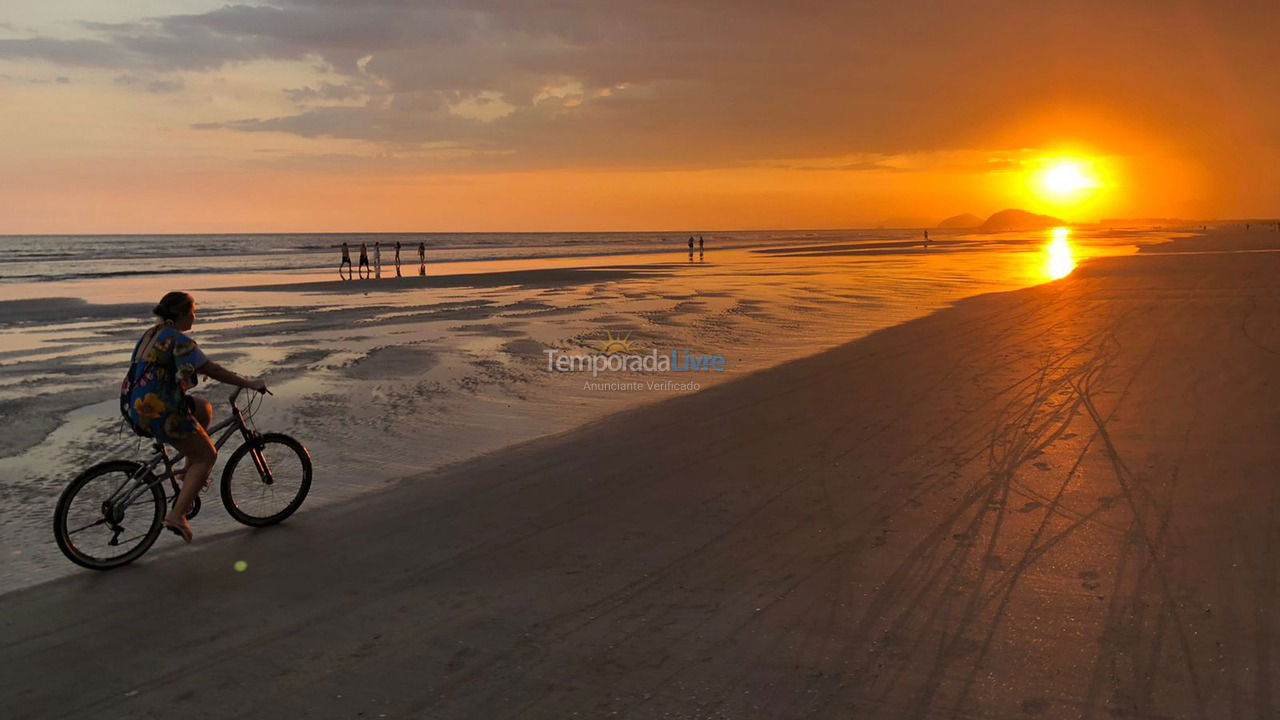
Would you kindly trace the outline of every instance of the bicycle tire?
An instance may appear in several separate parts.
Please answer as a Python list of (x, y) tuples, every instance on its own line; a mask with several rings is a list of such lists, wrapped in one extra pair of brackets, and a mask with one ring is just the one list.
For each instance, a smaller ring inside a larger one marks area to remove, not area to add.
[[(103, 513), (103, 519), (74, 530), (67, 526), (74, 501), (90, 483), (117, 474), (121, 484), (143, 467), (138, 462), (118, 460), (98, 464), (83, 472), (70, 483), (59, 498), (54, 515), (54, 534), (58, 547), (68, 559), (80, 566), (95, 570), (108, 570), (128, 564), (140, 557), (154, 544), (160, 533), (166, 508), (165, 494), (159, 482), (151, 483), (150, 490), (152, 512), (146, 532), (139, 536), (139, 543), (119, 555), (102, 557), (94, 554), (88, 549), (88, 540), (80, 544), (71, 536), (94, 527), (102, 527), (107, 530), (105, 513), (98, 502), (98, 512)], [(139, 511), (144, 511), (145, 499), (139, 498), (135, 505)], [(78, 526), (81, 521), (96, 517), (93, 512), (84, 512), (85, 518), (75, 521)], [(124, 530), (123, 520), (130, 516), (119, 517), (116, 525)], [(120, 532), (114, 532), (114, 538), (118, 538)]]
[[(254, 444), (247, 442), (236, 449), (226, 463), (221, 482), (221, 495), (224, 506), (233, 519), (245, 525), (261, 527), (279, 523), (294, 513), (301, 505), (308, 493), (312, 478), (312, 462), (308, 450), (296, 439), (280, 433), (267, 433), (258, 438), (257, 444), (265, 456), (273, 477), (273, 484), (266, 484), (250, 453)], [(287, 488), (279, 500), (275, 497), (278, 488)]]

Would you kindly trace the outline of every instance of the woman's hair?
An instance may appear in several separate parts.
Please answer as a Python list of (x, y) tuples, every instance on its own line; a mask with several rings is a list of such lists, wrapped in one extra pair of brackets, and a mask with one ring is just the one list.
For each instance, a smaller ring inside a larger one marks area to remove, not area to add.
[(190, 311), (194, 303), (193, 299), (187, 292), (173, 291), (166, 294), (153, 309), (153, 314), (165, 321), (174, 321), (180, 316)]

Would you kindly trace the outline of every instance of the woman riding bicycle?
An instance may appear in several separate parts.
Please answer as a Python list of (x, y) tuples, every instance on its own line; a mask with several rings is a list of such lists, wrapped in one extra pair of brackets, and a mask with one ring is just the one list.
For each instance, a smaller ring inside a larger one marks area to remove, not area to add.
[(190, 543), (192, 536), (186, 513), (200, 489), (206, 485), (218, 453), (206, 431), (212, 420), (212, 405), (206, 400), (185, 394), (198, 383), (197, 373), (225, 383), (263, 392), (267, 390), (264, 380), (245, 378), (206, 358), (195, 342), (183, 333), (191, 329), (195, 319), (195, 302), (188, 293), (168, 292), (152, 310), (160, 321), (145, 332), (134, 349), (130, 370), (122, 387), (122, 406), (136, 431), (178, 449), (186, 458), (181, 489), (174, 506), (163, 519), (164, 526)]

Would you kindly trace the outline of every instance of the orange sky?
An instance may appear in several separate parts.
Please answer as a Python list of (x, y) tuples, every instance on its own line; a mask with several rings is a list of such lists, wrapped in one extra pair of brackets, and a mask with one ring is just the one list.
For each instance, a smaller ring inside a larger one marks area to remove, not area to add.
[[(1115, 216), (1263, 217), (1280, 215), (1280, 45), (1272, 37), (1280, 11), (1274, 1), (1220, 6), (1206, 2), (1028, 4), (1021, 2), (851, 4), (818, 0), (787, 4), (597, 0), (538, 3), (281, 0), (232, 6), (198, 0), (147, 0), (126, 5), (68, 1), (55, 8), (22, 0), (0, 14), (0, 184), (0, 233), (97, 232), (628, 230), (834, 227), (931, 224), (961, 211), (984, 215), (1012, 205), (1084, 222)], [(1066, 195), (1045, 192), (1039, 181), (1045, 169), (1067, 159), (1089, 172), (1092, 186)]]

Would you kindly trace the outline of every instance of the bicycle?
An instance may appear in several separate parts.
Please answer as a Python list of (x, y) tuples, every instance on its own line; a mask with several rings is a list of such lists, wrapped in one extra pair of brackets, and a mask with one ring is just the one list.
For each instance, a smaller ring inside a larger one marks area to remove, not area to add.
[[(75, 564), (95, 570), (107, 570), (125, 565), (144, 555), (160, 534), (167, 506), (176, 502), (179, 489), (173, 465), (184, 457), (179, 453), (172, 458), (163, 443), (153, 440), (154, 453), (148, 461), (114, 460), (96, 464), (76, 477), (61, 494), (54, 515), (54, 536), (61, 551)], [(257, 409), (251, 399), (243, 412), (236, 402), (242, 388), (237, 388), (230, 397), (231, 416), (207, 430), (210, 436), (223, 432), (213, 445), (219, 450), (237, 432), (245, 441), (231, 454), (222, 472), (220, 494), (224, 506), (233, 519), (245, 525), (260, 527), (279, 523), (294, 513), (305, 499), (312, 480), (312, 462), (308, 451), (298, 440), (280, 433), (259, 433), (251, 420)], [(201, 509), (198, 495), (185, 516), (193, 519)], [(168, 478), (173, 495), (166, 496), (164, 479)], [(238, 472), (246, 455), (251, 461)], [(154, 472), (163, 464), (163, 475)]]

